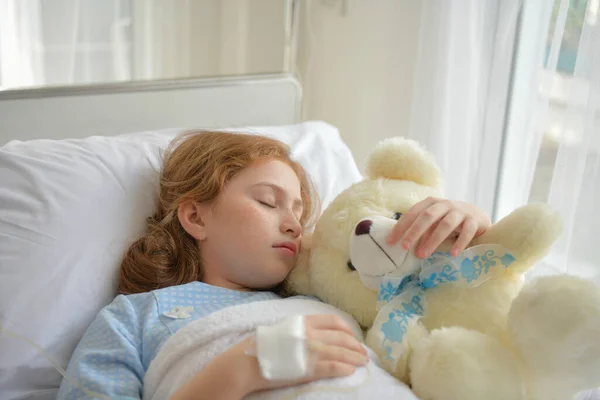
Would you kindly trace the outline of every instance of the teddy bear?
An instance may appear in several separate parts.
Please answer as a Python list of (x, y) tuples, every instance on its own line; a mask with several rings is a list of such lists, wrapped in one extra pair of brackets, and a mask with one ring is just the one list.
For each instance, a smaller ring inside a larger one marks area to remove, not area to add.
[(303, 246), (297, 265), (284, 283), (287, 293), (313, 296), (352, 315), (365, 332), (365, 344), (377, 353), (387, 371), (408, 385), (421, 400), (572, 400), (580, 391), (600, 386), (600, 288), (592, 282), (573, 276), (551, 274), (530, 279), (525, 275), (546, 255), (562, 231), (560, 216), (545, 204), (530, 204), (516, 209), (473, 240), (459, 256), (450, 256), (451, 238), (446, 240), (430, 258), (420, 259), (399, 245), (391, 246), (384, 240), (397, 221), (413, 204), (429, 197), (444, 198), (442, 174), (432, 155), (417, 142), (403, 137), (392, 137), (377, 144), (368, 158), (365, 178), (342, 192), (326, 207)]

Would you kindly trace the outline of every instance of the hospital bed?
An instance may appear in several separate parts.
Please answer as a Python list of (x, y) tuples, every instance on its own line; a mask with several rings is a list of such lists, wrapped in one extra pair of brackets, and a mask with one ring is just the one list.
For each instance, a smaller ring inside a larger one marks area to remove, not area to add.
[(290, 74), (245, 77), (111, 84), (84, 87), (50, 88), (0, 92), (0, 329), (7, 329), (0, 336), (0, 400), (42, 400), (55, 398), (62, 378), (56, 367), (65, 368), (76, 345), (98, 311), (116, 296), (118, 265), (128, 243), (143, 232), (145, 220), (154, 210), (162, 151), (174, 136), (188, 129), (223, 128), (262, 133), (282, 140), (290, 145), (295, 156), (306, 168), (314, 181), (324, 208), (343, 189), (362, 178), (349, 149), (335, 127), (320, 121), (299, 122), (302, 88)]

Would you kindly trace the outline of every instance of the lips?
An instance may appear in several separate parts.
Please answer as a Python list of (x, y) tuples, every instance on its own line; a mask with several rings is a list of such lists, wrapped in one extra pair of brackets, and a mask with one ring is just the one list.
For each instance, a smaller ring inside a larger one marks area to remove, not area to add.
[(291, 242), (284, 242), (282, 243), (276, 244), (276, 245), (272, 247), (279, 248), (284, 248), (289, 250), (293, 253), (295, 254), (297, 250), (297, 247), (295, 243)]

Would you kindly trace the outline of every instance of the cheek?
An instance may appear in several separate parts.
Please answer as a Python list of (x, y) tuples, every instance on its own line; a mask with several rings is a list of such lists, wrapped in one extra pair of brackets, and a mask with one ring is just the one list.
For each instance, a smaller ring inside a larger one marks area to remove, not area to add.
[(267, 209), (258, 204), (254, 204), (250, 201), (247, 201), (238, 203), (235, 208), (228, 209), (225, 215), (223, 221), (227, 221), (224, 227), (232, 239), (236, 239), (234, 245), (241, 247), (247, 247), (252, 244), (268, 239), (268, 236), (272, 230), (272, 223), (273, 217)]

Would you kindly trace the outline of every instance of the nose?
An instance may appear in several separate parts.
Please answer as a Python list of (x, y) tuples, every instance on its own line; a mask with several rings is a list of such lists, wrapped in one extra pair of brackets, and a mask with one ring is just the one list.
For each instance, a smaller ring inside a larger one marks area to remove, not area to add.
[(284, 218), (282, 222), (281, 231), (287, 234), (291, 234), (294, 238), (298, 236), (302, 233), (302, 225), (298, 219), (292, 214), (290, 217)]
[(369, 220), (364, 220), (357, 224), (357, 225), (355, 229), (355, 234), (358, 236), (368, 234), (370, 233), (370, 229), (373, 223), (373, 221)]

